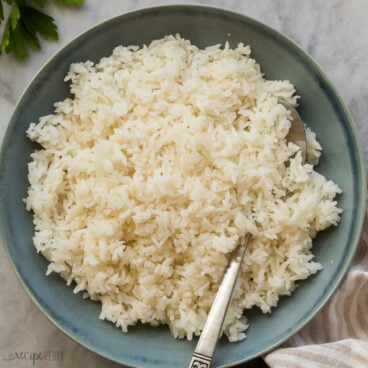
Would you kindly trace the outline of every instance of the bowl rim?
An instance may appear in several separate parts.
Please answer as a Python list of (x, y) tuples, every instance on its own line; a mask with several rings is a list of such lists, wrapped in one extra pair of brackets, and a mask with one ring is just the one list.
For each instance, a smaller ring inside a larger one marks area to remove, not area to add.
[[(26, 93), (34, 82), (42, 74), (49, 64), (55, 61), (59, 56), (89, 33), (98, 31), (108, 24), (126, 16), (154, 10), (187, 9), (209, 11), (218, 11), (233, 17), (238, 17), (268, 34), (272, 34), (283, 41), (289, 47), (300, 55), (314, 72), (320, 76), (328, 89), (328, 94), (333, 96), (342, 111), (345, 115), (354, 141), (357, 154), (358, 171), (361, 176), (359, 186), (358, 198), (365, 200), (367, 193), (367, 182), (363, 154), (356, 125), (350, 112), (334, 86), (326, 74), (309, 53), (290, 37), (283, 32), (275, 29), (267, 24), (241, 12), (221, 6), (202, 3), (165, 3), (135, 8), (106, 19), (97, 23), (70, 39), (46, 60), (24, 89), (17, 101), (7, 125), (0, 149), (0, 168), (3, 167), (5, 145), (15, 125), (13, 118), (22, 103)], [(291, 329), (282, 339), (259, 352), (244, 359), (237, 360), (230, 363), (219, 366), (219, 368), (232, 367), (262, 356), (278, 347), (305, 326), (323, 307), (335, 292), (346, 275), (358, 247), (365, 219), (366, 208), (365, 204), (358, 203), (359, 207), (355, 221), (356, 229), (351, 240), (350, 252), (344, 265), (337, 277), (333, 280), (333, 284), (329, 291), (303, 321), (300, 325)], [(61, 325), (58, 320), (51, 316), (29, 289), (17, 268), (11, 256), (3, 225), (3, 215), (0, 210), (0, 239), (5, 249), (9, 262), (15, 273), (19, 282), (33, 302), (49, 321), (69, 338), (94, 353), (116, 363), (123, 364), (127, 367), (136, 368), (120, 361), (91, 345), (79, 339)], [(0, 175), (0, 191), (2, 191), (3, 183)]]

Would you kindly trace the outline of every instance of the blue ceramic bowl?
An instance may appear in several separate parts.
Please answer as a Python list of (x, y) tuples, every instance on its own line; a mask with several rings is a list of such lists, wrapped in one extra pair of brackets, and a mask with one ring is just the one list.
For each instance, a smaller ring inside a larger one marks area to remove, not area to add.
[(201, 47), (229, 41), (232, 47), (241, 41), (252, 46), (252, 54), (260, 64), (268, 79), (288, 79), (295, 85), (302, 102), (299, 110), (302, 117), (316, 133), (324, 149), (318, 171), (335, 182), (344, 190), (338, 201), (344, 211), (340, 225), (318, 235), (313, 247), (316, 259), (323, 264), (324, 270), (306, 281), (289, 297), (284, 297), (271, 315), (263, 315), (255, 310), (248, 313), (250, 325), (246, 341), (230, 344), (224, 339), (220, 340), (215, 359), (215, 366), (229, 367), (248, 360), (272, 349), (295, 333), (313, 317), (333, 293), (346, 272), (357, 246), (363, 222), (365, 197), (365, 177), (362, 155), (358, 146), (356, 130), (348, 111), (327, 78), (313, 60), (295, 44), (286, 37), (266, 26), (245, 16), (221, 9), (203, 6), (179, 5), (149, 8), (128, 13), (104, 22), (81, 35), (64, 48), (48, 62), (34, 79), (21, 98), (12, 117), (2, 146), (0, 168), (0, 191), (1, 201), (0, 218), (1, 238), (6, 247), (19, 279), (31, 297), (45, 315), (59, 328), (76, 341), (91, 350), (105, 357), (132, 367), (153, 367), (162, 368), (186, 366), (196, 343), (172, 339), (167, 327), (154, 328), (140, 325), (131, 328), (129, 334), (124, 334), (110, 323), (99, 320), (100, 304), (77, 296), (57, 275), (45, 276), (47, 262), (40, 254), (36, 254), (32, 241), (34, 230), (31, 213), (26, 212), (22, 199), (26, 196), (27, 185), (27, 164), (35, 147), (24, 135), (30, 122), (53, 111), (53, 103), (68, 96), (68, 86), (62, 81), (71, 63), (86, 60), (98, 61), (101, 57), (110, 55), (115, 46), (135, 44), (141, 45), (168, 34), (179, 33)]

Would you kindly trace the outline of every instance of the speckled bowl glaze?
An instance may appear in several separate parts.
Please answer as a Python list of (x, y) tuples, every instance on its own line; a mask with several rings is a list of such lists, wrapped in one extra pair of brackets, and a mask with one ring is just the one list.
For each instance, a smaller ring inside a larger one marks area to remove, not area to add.
[(215, 365), (219, 367), (230, 367), (258, 356), (274, 348), (295, 333), (317, 313), (334, 291), (346, 272), (357, 246), (363, 222), (365, 203), (365, 176), (362, 157), (357, 140), (357, 133), (348, 111), (327, 78), (313, 60), (292, 41), (267, 26), (240, 14), (217, 8), (189, 5), (176, 5), (142, 9), (118, 16), (103, 23), (82, 34), (56, 54), (42, 69), (31, 83), (19, 101), (9, 125), (1, 151), (0, 174), (0, 193), (1, 201), (0, 218), (1, 238), (7, 250), (19, 279), (33, 300), (50, 320), (70, 337), (87, 348), (105, 357), (132, 367), (184, 367), (188, 364), (196, 342), (181, 341), (173, 339), (167, 327), (154, 327), (139, 325), (131, 328), (129, 334), (124, 334), (110, 323), (99, 320), (100, 303), (84, 300), (81, 295), (75, 295), (57, 275), (45, 276), (47, 261), (35, 249), (31, 243), (34, 230), (31, 214), (26, 211), (23, 201), (27, 190), (27, 164), (35, 147), (24, 135), (29, 123), (53, 111), (53, 103), (68, 96), (68, 85), (62, 81), (71, 63), (88, 60), (97, 61), (102, 57), (110, 55), (115, 46), (135, 44), (142, 45), (168, 34), (179, 33), (201, 47), (228, 41), (232, 47), (241, 42), (251, 45), (253, 57), (258, 61), (268, 79), (288, 79), (294, 84), (301, 99), (300, 113), (305, 122), (315, 131), (324, 149), (318, 171), (338, 184), (344, 190), (338, 199), (339, 205), (344, 211), (340, 226), (320, 233), (314, 243), (314, 251), (317, 260), (323, 264), (324, 270), (301, 284), (291, 297), (284, 297), (272, 314), (264, 315), (254, 309), (247, 313), (250, 323), (247, 340), (237, 343), (228, 343), (225, 338), (220, 341), (215, 358)]

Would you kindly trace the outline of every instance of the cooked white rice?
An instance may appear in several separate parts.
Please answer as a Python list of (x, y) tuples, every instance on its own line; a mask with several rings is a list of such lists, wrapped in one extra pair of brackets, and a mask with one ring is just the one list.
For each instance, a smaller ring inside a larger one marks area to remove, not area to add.
[(55, 104), (55, 113), (41, 118), (38, 123), (32, 123), (27, 132), (29, 138), (43, 146), (32, 155), (29, 167), (29, 189), (26, 201), (27, 209), (33, 211), (35, 228), (34, 245), (49, 261), (47, 274), (57, 272), (70, 284), (75, 281), (74, 293), (82, 291), (93, 300), (100, 300), (102, 308), (100, 318), (112, 321), (125, 332), (139, 321), (153, 325), (167, 324), (175, 337), (191, 339), (200, 334), (232, 251), (242, 236), (250, 232), (251, 239), (224, 328), (230, 342), (244, 338), (247, 324), (242, 311), (257, 306), (266, 314), (277, 304), (280, 296), (290, 294), (298, 282), (321, 269), (321, 265), (312, 260), (312, 240), (317, 232), (338, 223), (340, 211), (333, 199), (340, 189), (313, 170), (322, 149), (312, 132), (308, 131), (308, 163), (303, 164), (296, 146), (285, 139), (290, 126), (287, 110), (277, 101), (284, 100), (296, 106), (295, 89), (289, 81), (269, 81), (264, 78), (256, 61), (250, 57), (250, 48), (240, 43), (236, 49), (215, 45), (202, 50), (176, 35), (153, 41), (148, 47), (117, 47), (110, 56), (95, 64), (89, 61), (72, 65), (64, 81), (70, 81), (72, 97)]

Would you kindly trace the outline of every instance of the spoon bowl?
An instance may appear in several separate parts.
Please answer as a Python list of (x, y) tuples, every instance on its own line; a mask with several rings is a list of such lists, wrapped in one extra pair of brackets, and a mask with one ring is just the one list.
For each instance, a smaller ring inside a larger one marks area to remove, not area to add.
[(300, 150), (303, 162), (304, 163), (306, 158), (307, 150), (307, 144), (305, 128), (304, 124), (299, 114), (295, 108), (290, 104), (286, 102), (282, 101), (278, 102), (285, 107), (289, 111), (291, 120), (291, 126), (287, 135), (286, 138), (288, 142), (292, 142), (300, 148)]

